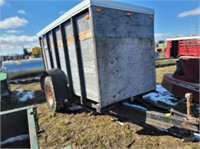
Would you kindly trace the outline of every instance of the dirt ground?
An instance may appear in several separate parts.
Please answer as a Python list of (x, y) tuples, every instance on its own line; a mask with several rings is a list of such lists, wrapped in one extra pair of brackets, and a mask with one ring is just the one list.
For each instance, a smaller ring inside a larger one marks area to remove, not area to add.
[[(33, 105), (37, 106), (38, 118), (39, 118), (38, 122), (40, 127), (41, 132), (38, 135), (39, 144), (40, 148), (58, 148), (65, 147), (69, 145), (73, 148), (179, 148), (200, 148), (200, 142), (183, 142), (182, 138), (175, 137), (160, 129), (145, 125), (144, 124), (138, 125), (134, 123), (126, 122), (120, 122), (116, 121), (113, 117), (106, 115), (99, 115), (87, 110), (83, 109), (78, 110), (65, 113), (58, 113), (54, 114), (50, 112), (47, 106), (42, 92), (39, 83), (35, 82), (36, 83), (29, 83), (11, 84), (12, 94), (11, 98), (7, 98), (2, 100), (1, 105), (1, 111), (20, 107), (29, 105)], [(22, 103), (17, 100), (16, 93), (18, 89), (23, 89), (26, 91), (34, 90), (34, 98)], [(157, 74), (161, 75), (169, 70), (173, 72), (175, 68), (174, 66), (171, 66), (167, 68), (161, 68), (157, 69)], [(156, 77), (158, 78), (157, 82), (160, 83), (161, 81), (161, 77)]]

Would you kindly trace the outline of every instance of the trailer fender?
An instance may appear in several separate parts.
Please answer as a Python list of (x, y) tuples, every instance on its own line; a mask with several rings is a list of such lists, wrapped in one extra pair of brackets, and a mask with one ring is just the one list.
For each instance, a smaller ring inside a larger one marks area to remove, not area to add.
[[(68, 82), (67, 77), (63, 71), (57, 68), (56, 69), (52, 69), (48, 71), (44, 72), (44, 73), (41, 77), (40, 83), (41, 83), (42, 90), (45, 92), (45, 83), (49, 83), (53, 91), (53, 95), (55, 99), (55, 102), (59, 105), (58, 109), (55, 109), (55, 103), (51, 105), (49, 103), (49, 105), (52, 111), (53, 110), (57, 111), (64, 107), (64, 101), (65, 99), (69, 99), (69, 95), (70, 95), (68, 86)], [(46, 78), (48, 77), (49, 79)]]

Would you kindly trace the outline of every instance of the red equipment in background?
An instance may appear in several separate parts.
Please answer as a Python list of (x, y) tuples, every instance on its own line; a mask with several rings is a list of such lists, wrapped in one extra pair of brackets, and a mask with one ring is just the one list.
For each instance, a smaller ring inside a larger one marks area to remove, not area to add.
[(193, 95), (193, 100), (194, 102), (198, 102), (200, 101), (199, 97), (200, 93), (199, 76), (199, 66), (200, 58), (196, 58), (194, 57), (192, 58), (187, 56), (183, 56), (183, 57), (177, 60), (177, 68), (174, 74), (164, 74), (162, 85), (170, 92), (179, 97), (184, 98), (186, 93), (192, 93)]
[(199, 76), (200, 56), (200, 36), (191, 36), (193, 37), (172, 38), (167, 40), (166, 57), (170, 58), (171, 57), (178, 58), (176, 65), (177, 66), (176, 71), (172, 74), (164, 74), (162, 85), (169, 91), (175, 95), (184, 98), (185, 94), (188, 93), (192, 93), (193, 95), (193, 101), (198, 102), (200, 101), (200, 96), (199, 98), (200, 92)]
[(173, 57), (175, 58), (185, 55), (189, 56), (200, 57), (200, 36), (192, 36), (190, 37), (185, 37), (173, 38), (167, 39), (167, 40), (166, 57), (168, 58)]

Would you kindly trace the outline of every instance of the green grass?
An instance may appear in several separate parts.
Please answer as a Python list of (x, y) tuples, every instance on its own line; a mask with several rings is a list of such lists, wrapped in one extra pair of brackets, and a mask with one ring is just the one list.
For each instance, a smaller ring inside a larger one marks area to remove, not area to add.
[(163, 75), (166, 73), (174, 73), (176, 69), (176, 66), (167, 66), (169, 67), (156, 68), (156, 83), (161, 84), (162, 83)]
[(156, 68), (160, 67), (164, 67), (169, 66), (177, 64), (176, 63), (175, 59), (169, 59), (163, 58), (161, 59), (157, 59), (156, 62)]

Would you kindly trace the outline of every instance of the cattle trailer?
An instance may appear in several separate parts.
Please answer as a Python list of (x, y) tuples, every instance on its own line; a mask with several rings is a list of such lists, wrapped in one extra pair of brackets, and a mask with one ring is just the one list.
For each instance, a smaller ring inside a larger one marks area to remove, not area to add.
[[(99, 112), (132, 121), (136, 121), (142, 118), (141, 122), (167, 129), (170, 129), (174, 127), (189, 130), (193, 132), (199, 132), (199, 127), (200, 119), (183, 113), (174, 109), (170, 106), (166, 107), (158, 103), (154, 104), (150, 103), (146, 100), (137, 96), (152, 91), (156, 89), (155, 76), (154, 43), (154, 10), (129, 4), (126, 4), (114, 1), (94, 0), (84, 0), (38, 33), (38, 35), (42, 51), (42, 55), (46, 71), (41, 78), (41, 85), (46, 97), (47, 102), (52, 111), (61, 111), (69, 103), (77, 102), (85, 107), (94, 109)], [(120, 102), (126, 99), (144, 102), (147, 111), (141, 111), (134, 108), (128, 103)]]
[(156, 85), (155, 80), (154, 40), (154, 10), (138, 6), (112, 1), (107, 2), (100, 0), (85, 0), (70, 10), (50, 24), (37, 34), (41, 45), (42, 53), (46, 72), (41, 81), (49, 105), (54, 109), (54, 99), (57, 99), (57, 108), (62, 106), (63, 99), (68, 99), (75, 96), (79, 98), (81, 104), (97, 109), (97, 111), (105, 107), (128, 98), (130, 98), (154, 90)]
[(189, 37), (185, 37), (171, 38), (167, 39), (167, 40), (166, 57), (168, 58), (172, 57), (177, 58), (183, 56), (189, 56), (200, 57), (200, 36), (191, 36)]

